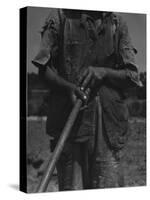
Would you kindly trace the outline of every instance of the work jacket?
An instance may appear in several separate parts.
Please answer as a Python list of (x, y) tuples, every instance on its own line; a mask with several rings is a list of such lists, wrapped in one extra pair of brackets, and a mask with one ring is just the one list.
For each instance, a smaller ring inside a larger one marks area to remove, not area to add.
[[(135, 62), (135, 55), (137, 51), (133, 46), (129, 35), (128, 28), (126, 24), (121, 17), (113, 13), (106, 13), (98, 19), (94, 19), (88, 12), (86, 13), (82, 12), (76, 16), (74, 13), (77, 11), (72, 11), (72, 15), (66, 15), (60, 10), (55, 9), (55, 15), (49, 15), (41, 32), (41, 45), (38, 53), (32, 62), (38, 67), (40, 71), (45, 70), (45, 67), (48, 66), (66, 80), (78, 85), (79, 79), (84, 70), (89, 66), (102, 67), (111, 68), (115, 70), (124, 70), (126, 74), (125, 80), (115, 80), (113, 85), (109, 80), (103, 82), (100, 88), (96, 89), (96, 93), (94, 97), (99, 95), (100, 104), (102, 107), (102, 113), (103, 129), (105, 132), (111, 147), (117, 149), (119, 149), (123, 147), (127, 138), (128, 126), (128, 110), (126, 105), (124, 102), (124, 90), (127, 88), (141, 85), (138, 74), (138, 67)], [(58, 138), (72, 108), (69, 95), (66, 95), (65, 92), (58, 92), (52, 88), (49, 103), (49, 107), (47, 123), (47, 133), (53, 137)], [(97, 110), (96, 98), (93, 98), (89, 103), (87, 108), (80, 112), (79, 116), (72, 131), (72, 137), (75, 141), (82, 142), (87, 140), (94, 136), (96, 129), (97, 120), (96, 116)]]

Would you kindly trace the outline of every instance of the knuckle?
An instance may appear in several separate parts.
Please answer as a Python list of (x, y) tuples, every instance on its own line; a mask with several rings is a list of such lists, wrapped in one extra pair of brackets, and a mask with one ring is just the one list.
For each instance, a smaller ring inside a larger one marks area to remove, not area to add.
[(91, 68), (89, 65), (88, 70), (89, 73), (91, 69)]

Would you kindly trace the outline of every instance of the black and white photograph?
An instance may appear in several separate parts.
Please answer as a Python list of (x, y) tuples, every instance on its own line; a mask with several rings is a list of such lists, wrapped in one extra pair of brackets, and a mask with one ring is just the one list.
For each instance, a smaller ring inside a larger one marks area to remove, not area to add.
[(25, 101), (26, 109), (22, 114), (22, 126), (26, 126), (20, 134), (20, 189), (25, 192), (30, 193), (52, 192), (97, 189), (118, 188), (123, 187), (146, 186), (146, 74), (146, 14), (96, 10), (76, 9), (62, 8), (27, 7), (20, 10), (20, 28), (21, 50), (20, 62), (25, 67), (23, 71), (21, 67), (21, 78), (26, 79), (21, 95), (26, 94), (20, 98)]

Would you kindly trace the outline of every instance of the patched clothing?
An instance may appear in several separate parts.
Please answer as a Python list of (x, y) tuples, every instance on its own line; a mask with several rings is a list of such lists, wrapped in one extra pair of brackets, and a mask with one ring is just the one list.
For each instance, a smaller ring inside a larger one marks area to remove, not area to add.
[[(79, 18), (65, 16), (61, 10), (56, 10), (56, 14), (55, 18), (51, 16), (48, 17), (41, 33), (41, 46), (39, 51), (33, 62), (35, 65), (44, 70), (46, 65), (48, 65), (62, 77), (78, 86), (79, 79), (84, 70), (89, 66), (102, 67), (111, 68), (115, 70), (125, 70), (126, 74), (126, 79), (122, 81), (118, 82), (113, 85), (108, 81), (104, 81), (100, 88), (96, 88), (94, 92), (96, 93), (89, 103), (87, 108), (80, 112), (72, 131), (70, 138), (70, 140), (76, 143), (81, 143), (89, 141), (93, 152), (95, 151), (95, 144), (96, 146), (96, 154), (101, 156), (104, 149), (102, 151), (102, 146), (95, 142), (99, 136), (98, 130), (99, 124), (101, 121), (103, 126), (101, 130), (103, 138), (100, 142), (106, 140), (106, 146), (109, 146), (108, 155), (113, 151), (117, 151), (123, 148), (126, 142), (128, 135), (128, 109), (124, 102), (124, 89), (141, 84), (139, 80), (138, 69), (135, 60), (136, 49), (132, 45), (131, 40), (128, 33), (128, 29), (126, 24), (121, 17), (112, 13), (108, 13), (100, 19), (96, 20), (86, 13), (81, 13)], [(52, 91), (49, 104), (49, 109), (47, 123), (47, 133), (57, 140), (72, 108), (70, 101), (69, 96)], [(98, 110), (101, 109), (101, 119), (98, 119)], [(103, 161), (104, 156), (102, 156)]]

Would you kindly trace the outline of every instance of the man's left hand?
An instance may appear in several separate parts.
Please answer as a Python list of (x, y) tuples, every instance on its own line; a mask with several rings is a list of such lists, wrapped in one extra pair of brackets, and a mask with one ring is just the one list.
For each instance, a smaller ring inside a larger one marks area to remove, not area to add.
[(81, 87), (82, 88), (84, 89), (88, 87), (88, 88), (92, 88), (98, 85), (99, 84), (101, 84), (103, 80), (106, 76), (107, 71), (106, 70), (105, 68), (99, 67), (95, 67), (89, 66), (83, 73), (80, 79), (80, 83)]

